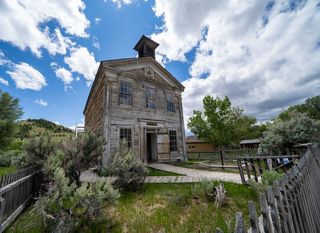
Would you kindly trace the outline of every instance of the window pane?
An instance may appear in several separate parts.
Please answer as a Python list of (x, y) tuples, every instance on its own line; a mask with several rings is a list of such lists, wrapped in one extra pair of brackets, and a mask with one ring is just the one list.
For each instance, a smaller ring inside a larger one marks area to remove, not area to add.
[(131, 148), (132, 144), (132, 140), (131, 133), (132, 130), (127, 128), (120, 128), (120, 141), (124, 141), (124, 139), (127, 143), (128, 148)]
[(170, 147), (170, 151), (177, 151), (177, 142), (176, 131), (172, 130), (170, 130), (169, 133)]
[(168, 93), (166, 94), (167, 100), (167, 111), (170, 112), (175, 112), (174, 106), (173, 95), (172, 93)]
[(132, 105), (132, 83), (125, 81), (120, 81), (120, 86), (119, 103), (121, 104)]
[(154, 88), (145, 87), (145, 92), (146, 104), (146, 108), (152, 109), (156, 109), (156, 92)]

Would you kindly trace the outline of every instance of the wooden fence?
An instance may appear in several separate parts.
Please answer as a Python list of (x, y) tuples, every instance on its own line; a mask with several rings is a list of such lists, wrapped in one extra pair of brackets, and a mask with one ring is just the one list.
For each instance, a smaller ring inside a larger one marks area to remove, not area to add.
[(27, 205), (31, 201), (33, 196), (37, 194), (40, 189), (41, 181), (41, 177), (40, 173), (41, 171), (40, 167), (36, 166), (32, 166), (21, 170), (15, 173), (9, 174), (0, 178), (0, 232), (2, 232), (11, 224)]
[[(240, 176), (242, 181), (242, 183), (246, 184), (251, 178), (252, 176), (254, 181), (258, 182), (259, 180), (258, 178), (262, 175), (265, 170), (270, 170), (272, 169), (277, 171), (282, 168), (287, 167), (292, 165), (295, 159), (299, 159), (301, 157), (298, 155), (283, 155), (281, 156), (262, 156), (252, 157), (248, 156), (244, 157), (238, 157), (237, 160), (238, 167)], [(246, 178), (247, 175), (248, 181)]]
[[(307, 152), (280, 180), (274, 183), (272, 187), (268, 187), (266, 193), (260, 193), (260, 208), (262, 215), (258, 218), (257, 212), (253, 201), (249, 201), (249, 215), (251, 227), (248, 232), (257, 233), (320, 233), (320, 152), (318, 147), (314, 145)], [(236, 222), (235, 233), (242, 233), (247, 232), (241, 213), (236, 213)], [(221, 232), (219, 229), (217, 232)]]
[(226, 160), (237, 160), (238, 157), (242, 157), (247, 156), (255, 157), (258, 156), (258, 150), (256, 149), (231, 149), (233, 150), (228, 149), (228, 150), (217, 151), (213, 152), (187, 152), (187, 158), (193, 160), (220, 160), (221, 158), (221, 154), (222, 152), (223, 159)]

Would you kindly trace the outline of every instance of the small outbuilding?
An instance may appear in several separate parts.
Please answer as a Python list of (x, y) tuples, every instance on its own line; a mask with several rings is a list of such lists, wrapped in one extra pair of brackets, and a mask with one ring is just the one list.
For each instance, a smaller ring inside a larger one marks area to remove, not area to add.
[(217, 148), (212, 144), (206, 142), (200, 139), (196, 136), (193, 135), (191, 136), (186, 137), (186, 142), (187, 152), (191, 153), (206, 152), (213, 152), (217, 151)]
[(244, 140), (240, 141), (240, 147), (243, 148), (250, 149), (254, 149), (259, 147), (260, 141), (259, 139), (251, 139), (247, 140)]

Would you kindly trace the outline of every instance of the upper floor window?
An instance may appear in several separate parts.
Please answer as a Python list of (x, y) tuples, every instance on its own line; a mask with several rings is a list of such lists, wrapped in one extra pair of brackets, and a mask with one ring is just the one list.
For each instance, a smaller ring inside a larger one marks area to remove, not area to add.
[(170, 147), (170, 151), (177, 151), (177, 138), (176, 131), (174, 130), (169, 130), (169, 135)]
[(145, 88), (145, 92), (146, 104), (146, 108), (152, 109), (156, 109), (156, 92), (154, 88), (146, 87)]
[(120, 87), (119, 102), (121, 104), (132, 105), (132, 83), (127, 81), (122, 81), (121, 79), (120, 83)]
[(132, 144), (132, 129), (128, 128), (120, 128), (120, 141), (125, 141), (127, 144), (128, 148), (131, 148)]
[(168, 93), (166, 94), (167, 104), (167, 111), (170, 112), (175, 112), (174, 105), (174, 100), (173, 95), (172, 93)]

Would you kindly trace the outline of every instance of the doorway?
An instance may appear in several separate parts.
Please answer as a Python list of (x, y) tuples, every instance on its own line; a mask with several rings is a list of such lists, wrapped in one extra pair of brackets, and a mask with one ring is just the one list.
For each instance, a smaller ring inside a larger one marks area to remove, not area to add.
[(147, 162), (156, 162), (157, 160), (157, 137), (156, 133), (146, 133), (146, 139), (147, 151), (146, 149), (147, 155)]

